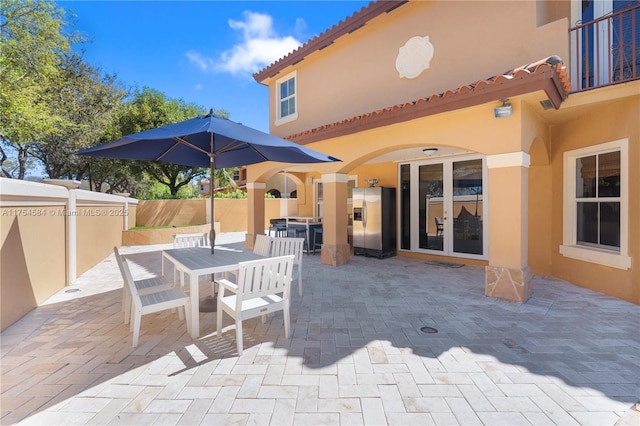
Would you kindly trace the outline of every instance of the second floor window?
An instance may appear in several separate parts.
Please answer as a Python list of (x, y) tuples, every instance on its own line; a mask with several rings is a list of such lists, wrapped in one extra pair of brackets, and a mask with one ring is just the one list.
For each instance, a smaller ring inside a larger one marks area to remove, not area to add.
[(276, 124), (279, 124), (297, 119), (297, 106), (296, 73), (294, 72), (280, 79), (276, 83), (276, 91), (277, 102), (276, 106), (277, 110), (277, 115)]

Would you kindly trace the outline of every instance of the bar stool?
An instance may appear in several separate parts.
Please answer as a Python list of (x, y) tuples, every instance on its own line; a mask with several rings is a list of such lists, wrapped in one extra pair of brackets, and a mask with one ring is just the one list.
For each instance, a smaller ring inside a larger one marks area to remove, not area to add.
[(304, 243), (303, 250), (307, 253), (305, 254), (309, 255), (309, 245), (307, 239), (307, 234), (306, 229), (300, 228), (294, 228), (290, 227), (286, 229), (286, 235), (287, 237), (298, 238), (304, 238)]
[(313, 252), (314, 256), (316, 253), (316, 249), (320, 249), (321, 251), (322, 245), (322, 240), (323, 232), (322, 228), (314, 228), (313, 237)]
[(270, 222), (271, 226), (270, 226), (268, 231), (268, 235), (271, 235), (271, 232), (274, 232), (274, 236), (277, 237), (283, 237), (287, 236), (286, 220), (282, 219), (271, 219)]

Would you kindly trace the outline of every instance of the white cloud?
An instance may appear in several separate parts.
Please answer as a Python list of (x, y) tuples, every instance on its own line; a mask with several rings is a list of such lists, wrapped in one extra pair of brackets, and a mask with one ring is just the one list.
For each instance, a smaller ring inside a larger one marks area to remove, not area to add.
[(245, 40), (246, 41), (221, 54), (221, 62), (219, 65), (221, 69), (230, 72), (234, 74), (242, 72), (254, 72), (267, 65), (284, 56), (288, 53), (297, 48), (300, 44), (295, 38), (289, 36), (284, 38), (257, 38)]
[(297, 18), (296, 23), (295, 30), (296, 34), (304, 34), (307, 30), (307, 25), (306, 21), (302, 18)]
[[(230, 19), (228, 24), (233, 30), (242, 31), (242, 41), (231, 48), (221, 53), (217, 60), (207, 57), (196, 51), (190, 51), (186, 53), (188, 60), (204, 71), (220, 71), (234, 74), (251, 73), (255, 72), (288, 54), (302, 44), (299, 40), (292, 36), (279, 37), (273, 27), (273, 21), (270, 15), (247, 11), (243, 12), (244, 20), (238, 21)], [(297, 19), (296, 28), (304, 27), (304, 21)]]
[(238, 30), (243, 30), (245, 40), (249, 40), (255, 38), (269, 38), (273, 36), (273, 22), (271, 16), (264, 14), (256, 13), (249, 11), (245, 11), (243, 14), (245, 18), (245, 21), (236, 21), (231, 19), (228, 21), (231, 28)]

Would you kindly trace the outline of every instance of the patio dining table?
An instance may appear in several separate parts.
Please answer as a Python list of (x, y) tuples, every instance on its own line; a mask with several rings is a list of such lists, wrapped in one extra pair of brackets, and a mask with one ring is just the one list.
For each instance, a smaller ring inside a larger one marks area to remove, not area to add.
[(199, 276), (233, 271), (238, 269), (238, 262), (258, 260), (265, 257), (253, 253), (251, 250), (247, 250), (226, 246), (215, 246), (215, 254), (211, 254), (211, 249), (207, 247), (198, 247), (171, 249), (162, 250), (162, 274), (165, 275), (165, 260), (174, 264), (174, 272), (180, 271), (189, 275), (190, 302), (191, 306), (192, 323), (191, 334), (192, 338), (198, 338), (200, 334), (199, 325)]

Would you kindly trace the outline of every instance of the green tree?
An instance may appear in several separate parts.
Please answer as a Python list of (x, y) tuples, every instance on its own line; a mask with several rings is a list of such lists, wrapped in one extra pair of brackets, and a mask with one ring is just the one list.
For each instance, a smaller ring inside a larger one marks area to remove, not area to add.
[[(46, 134), (33, 144), (32, 150), (35, 156), (43, 163), (46, 172), (50, 178), (67, 178), (81, 180), (88, 174), (89, 158), (71, 155), (76, 151), (105, 141), (107, 136), (112, 134), (118, 109), (128, 92), (119, 84), (115, 75), (101, 75), (100, 71), (85, 62), (79, 54), (71, 53), (66, 55), (57, 76), (49, 87), (51, 107), (70, 124), (56, 132)], [(114, 162), (113, 165), (123, 166)]]
[(92, 189), (98, 192), (114, 193), (115, 192), (126, 192), (130, 193), (132, 197), (137, 198), (140, 193), (144, 193), (153, 183), (140, 169), (136, 167), (134, 161), (107, 158), (87, 157), (89, 167), (87, 171), (87, 175), (91, 174)]
[[(136, 198), (147, 200), (163, 199), (172, 198), (168, 187), (157, 181), (151, 179), (148, 186), (147, 186), (137, 194)], [(182, 187), (178, 192), (176, 196), (181, 199), (187, 199), (198, 198), (199, 195), (196, 184), (191, 183)]]
[(232, 190), (236, 188), (237, 184), (233, 178), (233, 173), (238, 170), (237, 166), (236, 168), (220, 168), (215, 169), (214, 174), (214, 188), (224, 188), (228, 190)]
[(15, 177), (24, 178), (28, 159), (32, 145), (46, 134), (53, 134), (68, 124), (64, 117), (60, 117), (49, 101), (51, 93), (48, 89), (52, 81), (57, 77), (62, 59), (69, 50), (74, 39), (64, 33), (65, 22), (65, 11), (51, 2), (43, 0), (0, 0), (0, 142), (0, 161), (7, 158), (3, 145), (15, 150), (17, 154), (17, 172)]
[[(189, 104), (180, 99), (167, 98), (164, 94), (157, 90), (146, 87), (135, 93), (132, 101), (125, 106), (120, 121), (120, 130), (123, 135), (134, 133), (189, 119), (207, 113), (203, 108), (194, 104)], [(162, 184), (168, 186), (171, 198), (176, 198), (180, 189), (196, 179), (206, 176), (208, 170), (201, 168), (196, 168), (161, 162), (145, 162), (139, 161), (138, 165), (142, 170)], [(229, 116), (225, 111), (221, 110), (215, 113), (222, 116)]]

